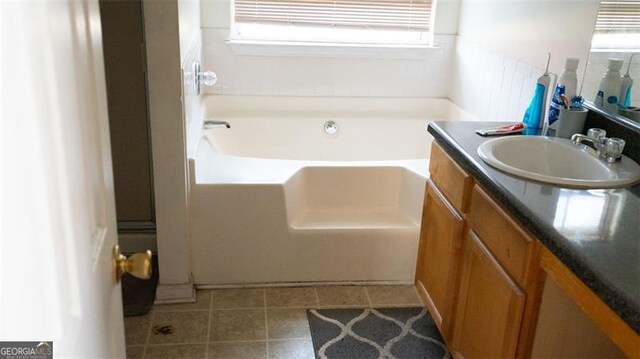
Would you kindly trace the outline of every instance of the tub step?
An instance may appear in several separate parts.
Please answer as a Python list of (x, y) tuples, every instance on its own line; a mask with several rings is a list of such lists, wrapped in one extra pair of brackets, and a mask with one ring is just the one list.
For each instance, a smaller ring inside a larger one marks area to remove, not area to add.
[(320, 211), (316, 210), (303, 213), (291, 223), (291, 227), (296, 230), (359, 229), (418, 229), (420, 225), (416, 223), (403, 213), (396, 210), (385, 210), (371, 211), (353, 210), (349, 211), (341, 210), (340, 211), (330, 210)]

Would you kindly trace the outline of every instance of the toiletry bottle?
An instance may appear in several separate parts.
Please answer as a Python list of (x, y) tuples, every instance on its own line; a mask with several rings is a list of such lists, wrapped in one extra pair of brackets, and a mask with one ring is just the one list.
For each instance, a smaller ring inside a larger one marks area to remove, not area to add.
[(631, 107), (631, 88), (633, 84), (633, 80), (630, 76), (630, 69), (633, 59), (636, 54), (635, 53), (630, 56), (629, 62), (626, 73), (621, 79), (621, 89), (619, 99), (619, 103), (622, 107), (627, 108)]
[(550, 60), (550, 52), (549, 54), (546, 69), (543, 75), (538, 78), (532, 99), (526, 111), (522, 122), (530, 129), (543, 128), (545, 124), (545, 116), (546, 100), (550, 83), (550, 78), (548, 71)]
[(550, 128), (555, 129), (554, 123), (558, 120), (560, 110), (564, 105), (561, 95), (565, 95), (569, 101), (576, 96), (577, 80), (577, 75), (576, 71), (580, 60), (576, 58), (567, 58), (565, 64), (565, 68), (562, 74), (558, 80), (553, 93), (548, 113), (548, 124)]
[(600, 83), (597, 95), (594, 102), (595, 106), (607, 111), (617, 113), (618, 96), (620, 96), (621, 84), (620, 70), (624, 61), (620, 59), (610, 58), (609, 61), (608, 67)]

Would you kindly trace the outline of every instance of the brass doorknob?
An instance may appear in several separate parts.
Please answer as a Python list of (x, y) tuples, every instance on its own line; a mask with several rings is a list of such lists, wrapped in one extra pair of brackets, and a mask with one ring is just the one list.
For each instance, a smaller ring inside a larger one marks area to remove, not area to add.
[(134, 254), (128, 257), (127, 257), (120, 253), (119, 245), (115, 245), (113, 251), (113, 258), (116, 280), (119, 281), (122, 276), (127, 273), (137, 278), (144, 279), (148, 279), (151, 277), (152, 269), (151, 261), (152, 255), (151, 251), (148, 250), (144, 252)]

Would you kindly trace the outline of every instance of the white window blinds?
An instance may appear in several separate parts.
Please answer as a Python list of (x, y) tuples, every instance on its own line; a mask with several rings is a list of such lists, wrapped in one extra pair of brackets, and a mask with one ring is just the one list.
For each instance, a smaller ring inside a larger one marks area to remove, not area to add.
[(640, 1), (622, 0), (616, 1), (602, 1), (599, 10), (595, 29), (596, 33), (621, 33), (634, 32), (640, 34)]
[(615, 1), (602, 1), (600, 7), (597, 18), (592, 45), (593, 49), (640, 50), (640, 1), (626, 0), (617, 0)]
[(389, 0), (381, 1), (345, 0), (235, 0), (235, 22), (240, 23), (259, 23), (282, 24), (301, 26), (318, 26), (350, 28), (354, 27), (386, 30), (429, 31), (431, 15), (431, 0)]
[(328, 30), (339, 30), (350, 31), (369, 30), (387, 33), (392, 32), (403, 32), (430, 33), (432, 26), (432, 0), (383, 0), (379, 1), (363, 0), (235, 0), (234, 11), (234, 20), (236, 25), (262, 25), (266, 28), (275, 26), (301, 29), (304, 33), (306, 28), (314, 28)]

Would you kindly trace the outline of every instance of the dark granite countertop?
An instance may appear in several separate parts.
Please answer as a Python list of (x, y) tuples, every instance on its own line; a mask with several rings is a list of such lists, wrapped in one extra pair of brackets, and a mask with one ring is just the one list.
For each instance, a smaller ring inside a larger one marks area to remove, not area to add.
[(467, 171), (475, 177), (479, 183), (525, 227), (529, 230), (577, 276), (636, 332), (640, 334), (640, 183), (627, 188), (586, 190), (562, 187), (529, 180), (507, 174), (491, 167), (480, 159), (476, 152), (479, 145), (492, 138), (482, 137), (473, 132), (478, 128), (496, 127), (505, 123), (487, 122), (453, 122), (439, 121), (430, 123), (428, 130), (448, 153)]

